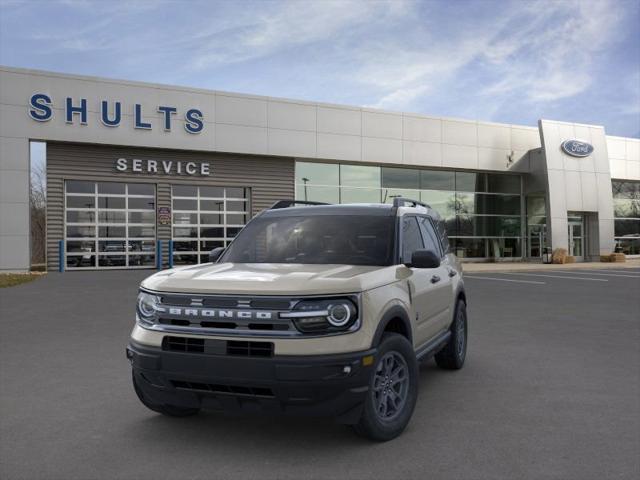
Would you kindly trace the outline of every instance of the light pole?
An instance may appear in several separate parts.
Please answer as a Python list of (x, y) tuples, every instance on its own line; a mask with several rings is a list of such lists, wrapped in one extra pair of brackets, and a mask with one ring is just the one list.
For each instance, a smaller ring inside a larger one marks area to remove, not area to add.
[(302, 180), (304, 184), (304, 200), (307, 201), (308, 201), (307, 184), (307, 183), (309, 180), (308, 178), (304, 178), (303, 176)]

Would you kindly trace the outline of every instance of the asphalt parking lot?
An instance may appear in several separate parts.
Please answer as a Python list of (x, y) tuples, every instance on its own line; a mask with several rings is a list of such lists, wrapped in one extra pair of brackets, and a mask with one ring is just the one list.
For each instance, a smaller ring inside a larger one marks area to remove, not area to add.
[(347, 428), (323, 420), (264, 417), (229, 417), (211, 412), (187, 419), (166, 418), (146, 410), (135, 397), (124, 352), (132, 322), (137, 283), (150, 272), (130, 271), (52, 273), (30, 284), (0, 290), (0, 479), (130, 479), (199, 478), (298, 479), (305, 478), (411, 479), (415, 478), (564, 479), (640, 478), (640, 268), (619, 270), (612, 266), (609, 270), (466, 274), (470, 322), (469, 350), (465, 369), (455, 373), (438, 370), (432, 360), (422, 365), (419, 401), (411, 423), (402, 437), (385, 444), (372, 444), (353, 435)]

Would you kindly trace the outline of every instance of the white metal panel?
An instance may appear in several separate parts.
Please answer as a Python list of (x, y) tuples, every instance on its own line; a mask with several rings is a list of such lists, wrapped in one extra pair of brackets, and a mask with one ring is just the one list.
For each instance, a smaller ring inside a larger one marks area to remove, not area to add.
[(408, 165), (421, 166), (442, 166), (442, 143), (423, 142), (403, 141), (403, 163)]
[(564, 179), (566, 210), (571, 211), (583, 211), (582, 196), (582, 188), (580, 172), (576, 171), (566, 170), (564, 172)]
[(478, 152), (477, 148), (470, 146), (464, 146), (444, 144), (443, 147), (443, 167), (470, 169), (478, 169)]
[(362, 160), (366, 162), (395, 163), (399, 163), (402, 158), (402, 141), (394, 139), (384, 139), (380, 138), (362, 137)]
[(512, 126), (511, 131), (511, 148), (514, 150), (528, 150), (541, 147), (540, 136), (538, 129)]
[[(2, 202), (0, 205), (0, 240), (7, 235), (22, 235), (28, 238), (29, 234), (29, 203), (16, 203)], [(0, 175), (4, 175), (3, 171)]]
[(567, 209), (566, 195), (565, 178), (565, 172), (561, 170), (549, 170), (548, 173), (549, 195), (550, 199), (551, 211), (552, 216), (557, 215), (566, 217)]
[(292, 103), (274, 100), (270, 100), (268, 104), (268, 127), (278, 129), (293, 130), (316, 131), (316, 106), (305, 104)]
[(613, 252), (615, 248), (614, 231), (614, 219), (599, 219), (598, 226), (599, 238), (600, 254), (603, 255), (609, 254)]
[(29, 246), (29, 237), (22, 235), (7, 235), (2, 237), (0, 243), (0, 270), (6, 270), (10, 271), (14, 270), (19, 271), (26, 271), (29, 269), (30, 261), (29, 257), (30, 253)]
[(480, 147), (478, 150), (478, 168), (484, 170), (489, 170), (504, 171), (508, 170), (507, 165), (509, 156), (511, 151), (507, 149), (500, 149)]
[(632, 139), (626, 138), (626, 156), (627, 160), (633, 161), (640, 162), (640, 140), (636, 139)]
[(616, 137), (607, 136), (606, 139), (607, 143), (607, 147), (610, 159), (626, 159), (626, 143), (625, 139)]
[(483, 147), (487, 147), (495, 149), (511, 149), (511, 130), (509, 126), (502, 126), (490, 124), (480, 123), (478, 125), (478, 146)]
[(318, 132), (360, 136), (362, 131), (362, 112), (358, 109), (325, 107), (319, 106), (317, 113)]
[(247, 126), (267, 127), (267, 101), (263, 99), (221, 95), (217, 94), (215, 97), (215, 102), (216, 122), (223, 123)]
[(403, 118), (403, 139), (411, 141), (424, 142), (442, 142), (442, 119), (423, 118), (404, 115)]
[(611, 178), (608, 174), (602, 173), (596, 173), (597, 191), (596, 195), (598, 200), (598, 213), (600, 221), (614, 218)]
[(268, 128), (268, 153), (274, 155), (282, 155), (308, 157), (312, 158), (316, 157), (316, 136), (315, 132), (305, 131), (289, 130)]
[(447, 144), (454, 145), (477, 146), (478, 142), (478, 128), (475, 122), (448, 120), (443, 120), (443, 142)]
[[(581, 199), (582, 207), (581, 211), (594, 212), (598, 212), (599, 207), (598, 206), (597, 181), (595, 172), (580, 172), (580, 181)], [(579, 192), (576, 191), (571, 194), (576, 197)]]
[(636, 161), (632, 161), (626, 160), (626, 179), (633, 180), (640, 180), (640, 162)]
[(17, 203), (29, 203), (29, 170), (0, 170), (0, 202)]
[(402, 116), (397, 114), (371, 112), (366, 110), (362, 112), (362, 133), (364, 137), (390, 138), (395, 139), (402, 139)]
[(216, 139), (215, 150), (225, 152), (251, 153), (262, 154), (267, 151), (267, 128), (218, 124), (217, 127), (218, 134)]
[(611, 177), (617, 179), (627, 179), (627, 162), (623, 159), (611, 159), (610, 162)]
[(362, 157), (362, 144), (360, 136), (350, 135), (342, 135), (327, 133), (317, 133), (317, 158), (328, 158), (342, 160), (360, 161)]
[(594, 168), (596, 172), (606, 173), (610, 171), (609, 158), (607, 148), (607, 144), (603, 129), (601, 128), (590, 127), (591, 133), (591, 143), (594, 148), (594, 153), (592, 156), (594, 160)]
[(28, 171), (30, 167), (29, 164), (29, 143), (27, 138), (22, 138), (0, 137), (0, 170), (21, 170)]

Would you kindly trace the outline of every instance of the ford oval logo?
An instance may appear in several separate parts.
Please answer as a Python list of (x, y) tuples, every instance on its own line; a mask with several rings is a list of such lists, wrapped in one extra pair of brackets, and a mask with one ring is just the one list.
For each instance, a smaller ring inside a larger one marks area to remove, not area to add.
[(594, 151), (594, 147), (590, 144), (586, 142), (578, 140), (565, 140), (561, 145), (562, 150), (569, 155), (576, 157), (587, 157)]

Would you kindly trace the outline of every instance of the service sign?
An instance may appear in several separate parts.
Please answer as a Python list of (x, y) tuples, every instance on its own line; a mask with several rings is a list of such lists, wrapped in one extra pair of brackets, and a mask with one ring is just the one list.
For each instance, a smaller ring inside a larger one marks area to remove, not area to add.
[(586, 157), (590, 155), (594, 151), (594, 147), (590, 144), (586, 142), (578, 140), (573, 139), (564, 141), (561, 145), (562, 150), (567, 154), (576, 157)]
[(118, 158), (115, 163), (115, 171), (125, 173), (146, 174), (182, 175), (191, 176), (210, 176), (211, 170), (209, 162), (175, 161), (177, 160), (157, 160), (128, 158)]

